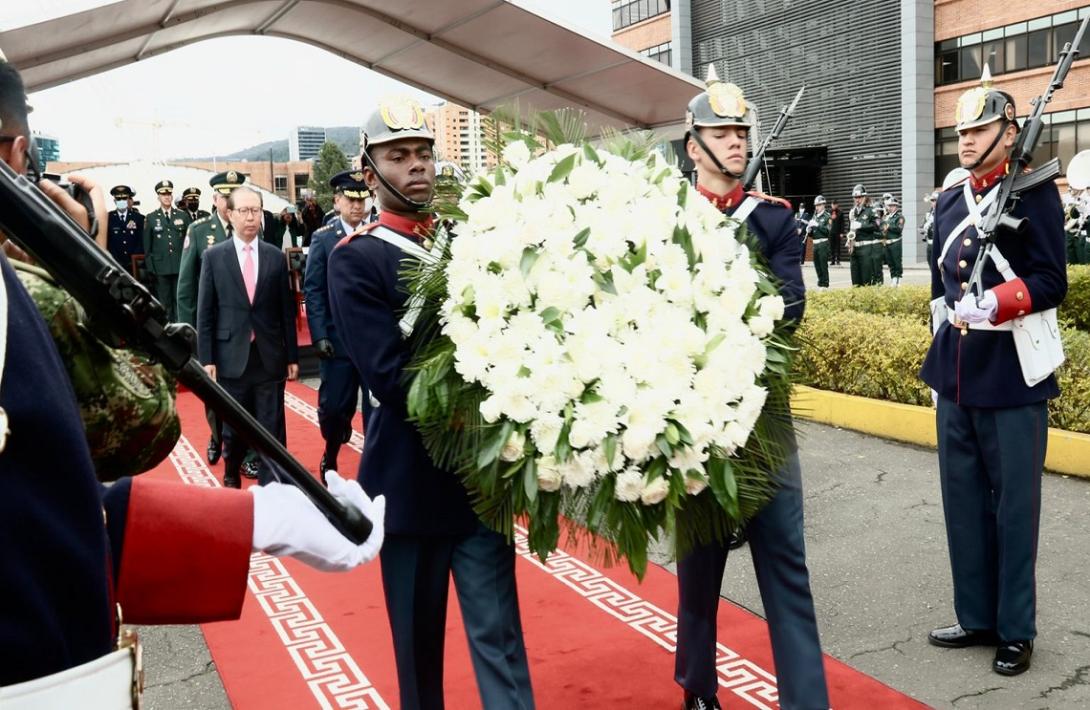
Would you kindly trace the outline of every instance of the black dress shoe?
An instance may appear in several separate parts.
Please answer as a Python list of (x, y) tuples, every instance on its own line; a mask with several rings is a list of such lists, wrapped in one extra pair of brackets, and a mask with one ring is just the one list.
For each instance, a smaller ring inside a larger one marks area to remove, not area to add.
[(241, 489), (241, 483), (240, 479), (237, 474), (233, 476), (225, 473), (223, 484), (225, 488), (230, 488)]
[(709, 697), (711, 698), (696, 696), (686, 690), (682, 710), (723, 710), (716, 696)]
[(258, 479), (258, 463), (250, 461), (252, 462), (244, 462), (241, 467), (242, 476), (249, 479)]
[(221, 442), (214, 439), (215, 438), (210, 438), (207, 450), (207, 460), (210, 465), (215, 465), (219, 460), (221, 458), (222, 448)]
[(1021, 641), (1001, 642), (996, 651), (993, 667), (994, 672), (1002, 675), (1011, 676), (1021, 674), (1030, 668), (1033, 649), (1033, 641)]
[(962, 648), (985, 645), (996, 645), (999, 641), (994, 631), (986, 630), (982, 631), (966, 630), (959, 623), (952, 626), (935, 629), (929, 633), (928, 640), (931, 645), (948, 648)]
[(727, 540), (728, 550), (734, 550), (738, 549), (747, 543), (748, 537), (744, 528), (736, 528)]

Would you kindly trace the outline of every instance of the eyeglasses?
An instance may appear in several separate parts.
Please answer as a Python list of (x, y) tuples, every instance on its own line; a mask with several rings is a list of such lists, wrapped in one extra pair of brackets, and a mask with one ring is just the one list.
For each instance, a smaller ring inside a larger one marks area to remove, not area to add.
[(254, 207), (246, 207), (242, 208), (235, 208), (233, 211), (244, 217), (256, 217), (262, 213), (262, 209)]

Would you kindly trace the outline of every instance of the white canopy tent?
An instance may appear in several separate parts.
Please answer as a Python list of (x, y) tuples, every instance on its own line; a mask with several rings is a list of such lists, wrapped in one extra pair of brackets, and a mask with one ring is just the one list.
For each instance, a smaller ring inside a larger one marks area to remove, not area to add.
[(523, 110), (542, 110), (570, 106), (586, 110), (592, 136), (606, 127), (660, 129), (667, 135), (680, 134), (686, 103), (703, 85), (696, 80), (603, 39), (597, 39), (510, 0), (122, 0), (109, 5), (0, 33), (0, 48), (19, 69), (31, 93), (217, 37), (252, 34), (290, 39), (314, 45), (375, 71), (451, 101), (485, 113), (516, 101)]

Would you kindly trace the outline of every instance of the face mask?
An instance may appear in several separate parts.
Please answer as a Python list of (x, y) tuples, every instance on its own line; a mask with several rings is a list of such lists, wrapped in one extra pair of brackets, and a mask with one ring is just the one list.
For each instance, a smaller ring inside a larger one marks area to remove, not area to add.
[(127, 211), (128, 207), (128, 203), (127, 200), (115, 200), (115, 206), (118, 211)]

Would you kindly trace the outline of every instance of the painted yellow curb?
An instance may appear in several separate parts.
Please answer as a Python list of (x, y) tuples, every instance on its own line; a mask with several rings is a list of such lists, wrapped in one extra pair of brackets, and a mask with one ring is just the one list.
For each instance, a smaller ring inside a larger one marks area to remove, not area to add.
[[(889, 439), (934, 448), (936, 446), (935, 414), (933, 408), (884, 401), (816, 389), (804, 386), (796, 386), (791, 404), (793, 412), (797, 417)], [(1050, 428), (1045, 466), (1050, 471), (1090, 478), (1090, 435)]]

